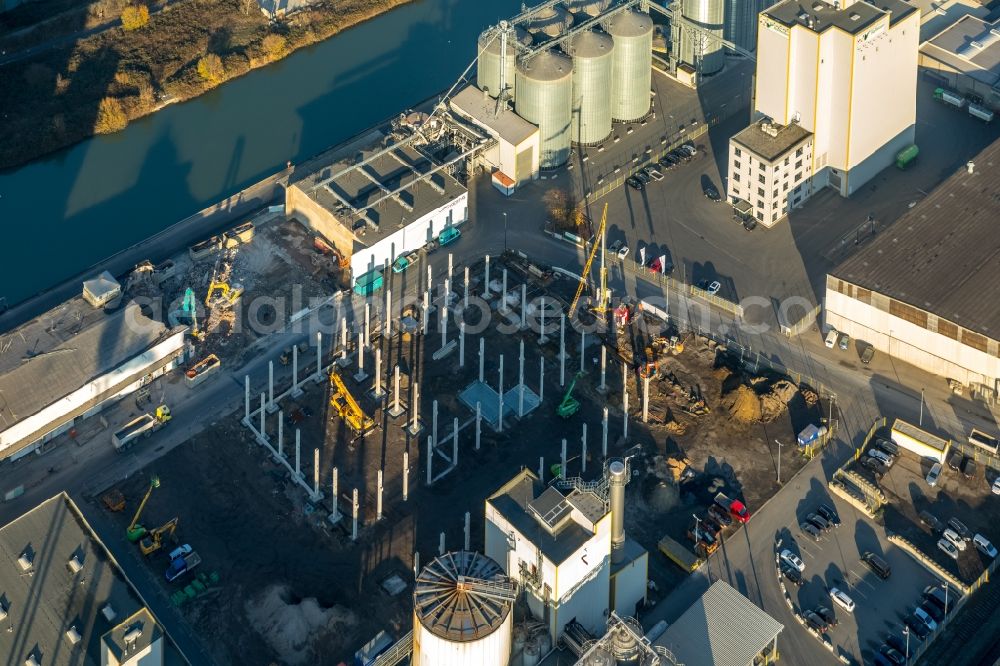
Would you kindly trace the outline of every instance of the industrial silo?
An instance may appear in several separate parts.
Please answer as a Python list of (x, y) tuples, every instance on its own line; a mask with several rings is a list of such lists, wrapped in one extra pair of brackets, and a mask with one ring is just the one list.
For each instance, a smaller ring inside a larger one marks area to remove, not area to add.
[(578, 16), (589, 17), (593, 17), (597, 16), (606, 10), (611, 5), (611, 0), (565, 0), (564, 4), (569, 11)]
[(413, 651), (410, 663), (414, 666), (447, 666), (451, 665), (506, 666), (511, 657), (513, 606), (516, 596), (516, 587), (494, 560), (474, 552), (461, 551), (443, 554), (426, 566), (416, 579), (413, 596), (414, 604)]
[(528, 21), (527, 30), (534, 35), (537, 44), (559, 36), (573, 24), (573, 17), (567, 10), (559, 6), (552, 6), (541, 10)]
[(692, 65), (703, 75), (712, 75), (722, 70), (725, 64), (725, 54), (722, 42), (724, 30), (724, 0), (683, 0), (681, 7), (682, 15), (703, 30), (697, 33), (680, 26), (680, 61)]
[(614, 42), (607, 34), (591, 31), (585, 31), (570, 38), (565, 47), (573, 59), (571, 137), (573, 142), (586, 145), (603, 141), (612, 131), (611, 88), (612, 59), (614, 51)]
[[(492, 27), (482, 33), (478, 41), (477, 84), (479, 88), (487, 90), (491, 96), (497, 97), (500, 91), (501, 81), (501, 68), (504, 68), (504, 84), (512, 100), (514, 96), (516, 52), (515, 41), (525, 45), (532, 43), (531, 36), (521, 27), (511, 27), (502, 21), (500, 26)], [(506, 32), (507, 55), (504, 62), (502, 56), (503, 32)]]
[(613, 119), (623, 121), (632, 121), (643, 117), (648, 113), (650, 106), (650, 98), (652, 55), (653, 22), (648, 14), (629, 10), (615, 15), (609, 20), (606, 29), (613, 39), (615, 46), (612, 61), (611, 102)]
[(525, 58), (518, 63), (515, 76), (517, 95), (515, 109), (518, 115), (539, 127), (540, 150), (539, 163), (541, 168), (553, 168), (564, 164), (570, 156), (572, 103), (572, 61), (567, 57), (550, 50), (546, 50)]

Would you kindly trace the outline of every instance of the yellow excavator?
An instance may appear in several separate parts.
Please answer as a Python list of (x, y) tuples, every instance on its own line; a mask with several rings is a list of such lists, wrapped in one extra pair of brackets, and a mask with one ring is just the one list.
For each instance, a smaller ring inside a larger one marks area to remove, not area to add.
[(160, 483), (159, 478), (155, 475), (151, 478), (149, 487), (132, 520), (127, 529), (126, 533), (127, 539), (134, 544), (147, 534), (146, 528), (139, 524), (139, 520), (144, 509), (154, 489), (159, 487)]
[[(592, 248), (582, 271), (581, 279), (569, 310), (569, 315), (573, 316), (583, 292), (586, 287), (593, 262), (599, 249), (604, 250), (608, 203), (605, 203), (599, 228), (594, 238)], [(605, 315), (609, 308), (609, 291), (607, 281), (607, 269), (602, 259), (602, 265), (600, 273), (600, 282), (597, 295), (597, 302), (591, 309), (595, 314)]]
[(357, 401), (349, 391), (338, 373), (335, 371), (330, 373), (330, 382), (333, 390), (331, 395), (330, 404), (341, 418), (360, 437), (375, 429), (375, 421), (364, 413)]
[(140, 549), (143, 555), (147, 556), (161, 549), (165, 538), (173, 537), (175, 531), (178, 523), (178, 518), (175, 517), (163, 525), (147, 533), (139, 542)]
[(218, 282), (213, 280), (210, 284), (205, 301), (206, 307), (211, 307), (213, 303), (217, 298), (216, 294), (226, 302), (231, 305), (235, 303), (239, 299), (243, 292), (242, 286), (238, 285), (231, 286), (228, 282)]

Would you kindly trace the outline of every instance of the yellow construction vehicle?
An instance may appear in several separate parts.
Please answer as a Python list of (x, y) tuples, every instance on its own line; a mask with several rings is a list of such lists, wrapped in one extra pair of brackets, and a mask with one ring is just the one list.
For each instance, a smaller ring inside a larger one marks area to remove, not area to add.
[(154, 489), (159, 487), (160, 483), (159, 478), (155, 475), (151, 478), (149, 487), (132, 520), (127, 529), (126, 534), (129, 541), (133, 543), (139, 541), (142, 537), (146, 535), (147, 531), (143, 526), (138, 523), (141, 515)]
[(163, 525), (147, 533), (139, 542), (140, 549), (143, 555), (147, 556), (157, 551), (163, 546), (163, 539), (173, 537), (179, 519), (175, 517)]
[(331, 397), (330, 404), (345, 423), (361, 437), (376, 428), (374, 420), (364, 413), (359, 404), (348, 390), (339, 374), (335, 371), (330, 373), (330, 382), (333, 389)]
[[(211, 307), (214, 301), (221, 298), (226, 304), (231, 305), (238, 301), (244, 290), (241, 285), (231, 285), (227, 282), (218, 282), (213, 280), (210, 284), (205, 301), (206, 306)], [(215, 295), (218, 291), (218, 296)]]
[[(581, 275), (581, 279), (569, 310), (569, 315), (573, 316), (583, 292), (587, 285), (593, 262), (599, 248), (603, 249), (604, 244), (608, 205), (605, 203), (598, 231), (593, 240), (593, 245), (586, 261)], [(607, 285), (607, 270), (604, 264), (602, 252), (602, 265), (600, 275), (600, 283), (597, 296), (597, 304), (592, 308), (593, 312), (603, 315), (609, 308), (609, 291)]]

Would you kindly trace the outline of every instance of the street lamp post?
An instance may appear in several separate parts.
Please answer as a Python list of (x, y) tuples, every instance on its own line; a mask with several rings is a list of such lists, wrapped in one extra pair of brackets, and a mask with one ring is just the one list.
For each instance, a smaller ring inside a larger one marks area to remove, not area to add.
[(904, 626), (903, 631), (904, 635), (906, 639), (905, 654), (905, 659), (904, 663), (908, 665), (909, 653), (909, 641), (910, 631), (908, 626)]
[(922, 423), (924, 411), (924, 393), (925, 389), (922, 387), (920, 397), (920, 409), (919, 424), (922, 428)]
[(778, 447), (777, 472), (777, 482), (780, 486), (781, 482), (781, 474), (780, 476), (781, 469), (781, 449), (782, 443), (776, 439), (774, 440)]
[(947, 618), (948, 608), (948, 594), (949, 588), (946, 582), (941, 584), (944, 589), (945, 595), (945, 604), (944, 609), (945, 619)]
[(697, 546), (697, 540), (700, 539), (700, 518), (696, 514), (692, 514), (696, 521), (695, 534), (696, 544)]
[(507, 212), (503, 212), (504, 222), (504, 248), (506, 253), (507, 247), (507, 242), (508, 217)]

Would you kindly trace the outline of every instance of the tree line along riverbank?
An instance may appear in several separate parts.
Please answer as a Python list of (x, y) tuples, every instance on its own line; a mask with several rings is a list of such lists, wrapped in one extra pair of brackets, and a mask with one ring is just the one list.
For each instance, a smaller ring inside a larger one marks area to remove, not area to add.
[[(412, 0), (325, 0), (275, 23), (269, 20), (258, 8), (255, 0), (179, 0), (158, 12), (156, 5), (120, 5), (131, 28), (112, 27), (72, 43), (47, 49), (32, 57), (0, 65), (0, 169), (15, 167), (100, 133), (112, 133), (125, 128), (130, 121), (155, 111), (166, 103), (191, 99), (222, 83), (279, 59), (298, 49), (326, 39), (343, 30)], [(77, 12), (82, 26), (94, 16), (94, 9)], [(40, 0), (24, 6), (47, 4), (49, 0)], [(64, 22), (59, 31), (65, 34)]]

